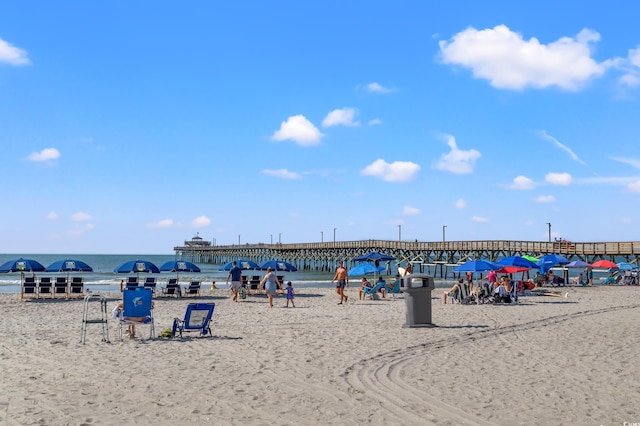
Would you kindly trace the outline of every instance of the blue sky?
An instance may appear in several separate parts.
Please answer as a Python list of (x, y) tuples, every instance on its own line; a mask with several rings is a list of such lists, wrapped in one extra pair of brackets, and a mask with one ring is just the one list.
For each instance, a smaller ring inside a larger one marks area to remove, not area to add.
[(3, 5), (0, 17), (0, 176), (4, 185), (3, 207), (0, 211), (0, 253), (165, 253), (195, 234), (218, 244), (333, 241), (337, 241), (372, 239), (439, 241), (445, 225), (447, 240), (497, 239), (547, 241), (549, 222), (553, 236), (575, 241), (637, 241), (640, 204), (640, 48), (639, 5), (615, 0), (606, 2), (552, 1), (523, 2), (323, 1), (149, 2), (15, 2)]

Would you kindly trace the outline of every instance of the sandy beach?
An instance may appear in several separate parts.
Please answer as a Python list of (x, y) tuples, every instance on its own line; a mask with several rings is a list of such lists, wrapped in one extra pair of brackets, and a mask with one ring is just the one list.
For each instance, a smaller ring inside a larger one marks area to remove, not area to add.
[[(433, 328), (405, 328), (405, 303), (402, 297), (357, 301), (357, 288), (350, 287), (348, 304), (338, 306), (336, 293), (329, 289), (299, 289), (295, 308), (284, 308), (285, 300), (281, 295), (270, 310), (265, 296), (251, 296), (237, 304), (231, 301), (226, 290), (204, 291), (199, 300), (216, 302), (212, 338), (148, 339), (148, 327), (139, 327), (136, 339), (118, 340), (116, 321), (109, 320), (110, 345), (101, 341), (101, 326), (90, 323), (85, 344), (80, 344), (83, 300), (48, 300), (20, 301), (16, 294), (0, 295), (1, 318), (0, 361), (3, 388), (0, 392), (0, 423), (9, 425), (214, 424), (287, 425), (418, 425), (429, 424), (454, 425), (560, 424), (613, 425), (640, 421), (640, 369), (637, 354), (640, 343), (640, 289), (636, 287), (602, 287), (553, 289), (569, 297), (526, 296), (513, 305), (441, 305), (441, 289), (433, 292)], [(171, 326), (173, 317), (182, 317), (189, 299), (156, 299), (154, 311), (157, 335)], [(99, 315), (99, 303), (91, 302), (90, 317)], [(109, 308), (115, 306), (120, 294), (109, 294)]]

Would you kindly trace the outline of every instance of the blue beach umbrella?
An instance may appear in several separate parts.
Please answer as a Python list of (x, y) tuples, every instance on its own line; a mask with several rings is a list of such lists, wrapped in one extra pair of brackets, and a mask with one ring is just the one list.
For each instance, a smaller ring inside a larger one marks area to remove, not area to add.
[(287, 262), (276, 260), (269, 260), (260, 264), (259, 267), (261, 270), (265, 270), (269, 268), (276, 271), (297, 271), (297, 268), (293, 265)]
[(540, 266), (533, 262), (527, 259), (520, 256), (509, 256), (498, 261), (496, 264), (502, 267), (507, 267), (509, 266), (514, 267), (534, 269), (540, 269)]
[(571, 262), (566, 257), (559, 255), (553, 254), (549, 254), (541, 257), (537, 264), (545, 273), (551, 268), (557, 265), (565, 265)]
[(46, 267), (47, 272), (67, 272), (67, 281), (69, 278), (70, 272), (92, 272), (93, 270), (91, 266), (81, 260), (67, 259), (55, 261)]
[(47, 271), (45, 267), (37, 261), (30, 259), (18, 258), (20, 259), (12, 260), (6, 262), (0, 266), (0, 272), (4, 273), (17, 272), (42, 272)]
[(179, 278), (179, 272), (194, 272), (198, 273), (202, 271), (198, 266), (191, 262), (182, 260), (172, 260), (164, 263), (158, 268), (162, 272), (176, 272), (176, 278)]
[(370, 274), (374, 274), (384, 271), (385, 267), (383, 266), (379, 266), (377, 267), (370, 263), (363, 263), (351, 268), (348, 272), (348, 276), (362, 276)]
[(454, 268), (454, 272), (481, 272), (494, 270), (498, 270), (502, 268), (502, 266), (489, 261), (484, 260), (476, 260), (468, 261)]
[(59, 260), (52, 263), (46, 268), (47, 272), (92, 272), (93, 270), (91, 266), (80, 260), (66, 259), (64, 260)]
[(364, 255), (359, 256), (354, 258), (353, 260), (356, 261), (386, 261), (395, 260), (395, 257), (388, 255), (373, 251)]
[(639, 268), (639, 266), (635, 264), (627, 262), (620, 262), (616, 265), (618, 265), (619, 270), (624, 271), (637, 271)]
[(591, 267), (591, 264), (588, 263), (580, 260), (576, 260), (563, 265), (567, 268), (582, 268)]
[(159, 273), (160, 271), (158, 267), (153, 263), (149, 261), (143, 260), (131, 260), (123, 263), (114, 269), (114, 273), (135, 273), (137, 276), (140, 273)]
[(198, 266), (191, 262), (182, 260), (171, 260), (173, 261), (168, 261), (162, 264), (159, 268), (160, 271), (165, 272), (201, 272), (201, 270)]
[[(250, 260), (237, 260), (236, 262), (238, 267), (241, 269), (245, 270), (256, 269), (260, 269), (260, 267), (257, 263)], [(228, 262), (218, 268), (218, 271), (230, 271), (232, 268), (232, 262)]]

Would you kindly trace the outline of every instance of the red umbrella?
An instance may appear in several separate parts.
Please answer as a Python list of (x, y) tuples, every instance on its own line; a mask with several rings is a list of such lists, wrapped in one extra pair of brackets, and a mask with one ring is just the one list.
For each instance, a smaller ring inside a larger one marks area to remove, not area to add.
[(618, 269), (618, 265), (615, 263), (611, 261), (604, 259), (597, 261), (590, 265), (594, 268), (612, 269), (613, 268)]
[(496, 271), (498, 273), (506, 273), (510, 274), (520, 272), (528, 271), (530, 268), (519, 266), (506, 266)]

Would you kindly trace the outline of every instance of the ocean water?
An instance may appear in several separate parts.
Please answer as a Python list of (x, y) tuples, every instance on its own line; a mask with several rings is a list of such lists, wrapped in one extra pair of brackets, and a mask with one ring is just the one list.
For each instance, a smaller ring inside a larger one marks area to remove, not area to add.
[[(159, 266), (165, 262), (176, 259), (175, 255), (117, 255), (31, 254), (0, 254), (0, 264), (10, 260), (24, 258), (36, 260), (46, 267), (55, 261), (67, 259), (82, 260), (93, 268), (93, 272), (70, 272), (69, 276), (83, 276), (85, 284), (85, 288), (94, 292), (118, 292), (120, 287), (120, 281), (136, 274), (118, 274), (113, 272), (116, 267), (125, 262), (138, 259), (150, 261)], [(218, 271), (218, 265), (198, 263), (201, 273), (180, 273), (178, 277), (181, 284), (187, 284), (191, 281), (201, 281), (204, 288), (210, 285), (213, 280), (219, 288), (224, 288), (228, 271)], [(284, 275), (286, 281), (292, 281), (295, 287), (330, 287), (333, 274), (325, 272), (306, 271), (280, 272), (277, 275)], [(20, 273), (0, 274), (0, 293), (20, 293)], [(147, 276), (155, 276), (160, 286), (170, 278), (175, 278), (176, 272), (163, 272), (159, 274), (139, 274), (141, 282)], [(54, 278), (58, 276), (66, 276), (66, 273), (58, 273), (38, 272), (35, 277), (47, 276)], [(256, 275), (263, 276), (266, 271), (248, 270), (244, 274), (249, 276)]]
[[(39, 254), (0, 254), (0, 264), (10, 260), (21, 258), (35, 259), (46, 267), (57, 260), (70, 259), (81, 260), (93, 267), (93, 272), (84, 273), (72, 272), (69, 276), (83, 276), (85, 284), (85, 288), (94, 292), (117, 292), (120, 288), (120, 281), (133, 274), (118, 274), (113, 272), (116, 267), (124, 262), (138, 259), (150, 261), (159, 266), (165, 262), (176, 259), (175, 255), (109, 255)], [(328, 288), (334, 286), (330, 283), (334, 273), (315, 271), (297, 271), (295, 272), (279, 272), (278, 275), (284, 275), (285, 282), (292, 281), (294, 287), (307, 288)], [(204, 288), (210, 285), (213, 280), (218, 288), (226, 288), (225, 283), (228, 272), (218, 270), (219, 265), (200, 263), (201, 273), (179, 273), (179, 280), (180, 284), (187, 284), (191, 281), (201, 281)], [(20, 273), (15, 273), (0, 274), (0, 293), (20, 293)], [(163, 272), (159, 274), (139, 274), (141, 281), (148, 275), (155, 276), (161, 287), (170, 278), (175, 277), (177, 273)], [(455, 278), (450, 270), (448, 277), (444, 279), (436, 277), (435, 282), (437, 288), (450, 287)], [(594, 271), (594, 283), (601, 281), (609, 275), (609, 271)], [(252, 270), (245, 270), (244, 275), (250, 276), (254, 275), (263, 276), (266, 271)], [(66, 273), (43, 273), (36, 273), (36, 277), (45, 276), (55, 277), (66, 275)], [(359, 286), (360, 277), (351, 277), (351, 287)], [(568, 269), (569, 278), (579, 274), (582, 270)], [(522, 273), (513, 274), (513, 279), (522, 279)], [(480, 274), (475, 274), (474, 279), (480, 278)], [(531, 277), (535, 276), (535, 271), (531, 271)], [(563, 273), (556, 269), (556, 275)]]

